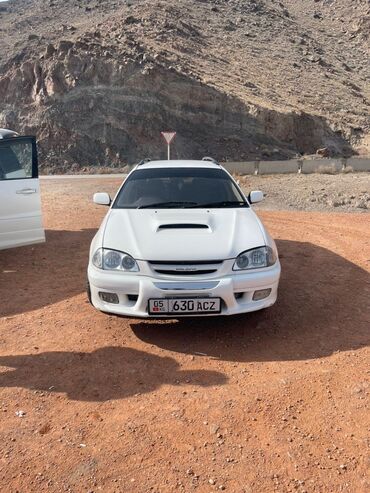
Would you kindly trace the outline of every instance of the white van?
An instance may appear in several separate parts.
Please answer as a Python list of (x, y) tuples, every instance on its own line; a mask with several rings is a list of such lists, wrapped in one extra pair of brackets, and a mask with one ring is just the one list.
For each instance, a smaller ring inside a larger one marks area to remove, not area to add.
[(21, 136), (10, 130), (0, 129), (0, 249), (45, 242), (45, 235), (42, 223), (40, 191), (38, 172), (38, 163), (36, 141), (35, 137)]

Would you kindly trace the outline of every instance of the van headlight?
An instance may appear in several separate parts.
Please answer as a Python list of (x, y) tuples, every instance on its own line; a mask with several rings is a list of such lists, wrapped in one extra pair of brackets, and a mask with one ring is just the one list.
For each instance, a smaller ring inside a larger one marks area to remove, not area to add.
[(274, 265), (277, 259), (277, 256), (271, 247), (267, 246), (256, 248), (241, 253), (236, 259), (233, 268), (234, 271), (243, 270), (254, 269), (268, 267)]
[(100, 269), (107, 270), (117, 270), (129, 272), (138, 272), (139, 268), (137, 263), (135, 259), (126, 253), (115, 250), (113, 250), (102, 248), (98, 248), (95, 252), (92, 258), (92, 262), (94, 266)]

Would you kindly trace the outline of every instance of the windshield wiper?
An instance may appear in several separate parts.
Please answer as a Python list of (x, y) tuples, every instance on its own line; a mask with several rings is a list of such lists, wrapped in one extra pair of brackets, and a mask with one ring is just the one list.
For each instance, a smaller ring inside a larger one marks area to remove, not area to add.
[(182, 208), (187, 207), (191, 207), (196, 205), (196, 202), (176, 201), (169, 201), (167, 202), (161, 202), (144, 205), (138, 206), (137, 209), (151, 208), (170, 207), (168, 208), (175, 207)]
[(248, 203), (243, 201), (218, 201), (220, 202), (206, 203), (199, 203), (191, 207), (194, 208), (217, 208), (238, 207), (248, 207)]

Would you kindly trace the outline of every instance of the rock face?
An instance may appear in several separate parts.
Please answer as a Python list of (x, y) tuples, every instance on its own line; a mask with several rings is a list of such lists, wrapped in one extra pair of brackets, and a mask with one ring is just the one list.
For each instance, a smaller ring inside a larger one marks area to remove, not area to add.
[[(366, 17), (360, 16), (366, 9), (366, 2), (359, 1), (349, 9), (339, 0), (349, 19), (340, 19), (340, 29), (349, 25), (345, 36), (331, 17), (331, 34), (323, 33), (323, 23), (329, 12), (328, 2), (323, 2), (320, 16), (310, 15), (305, 6), (312, 2), (302, 0), (300, 7), (294, 2), (218, 0), (197, 2), (185, 0), (178, 5), (168, 1), (96, 1), (50, 0), (47, 6), (40, 0), (14, 0), (0, 11), (0, 31), (4, 40), (4, 48), (0, 53), (0, 125), (23, 132), (36, 133), (39, 139), (43, 163), (59, 171), (74, 165), (119, 166), (145, 157), (160, 158), (165, 156), (165, 148), (160, 138), (160, 130), (177, 130), (173, 157), (192, 158), (211, 155), (221, 160), (268, 159), (289, 157), (299, 153), (311, 154), (324, 147), (332, 155), (350, 155), (357, 149), (366, 151), (369, 131), (366, 77), (368, 67), (361, 57), (367, 51)], [(343, 48), (324, 42), (329, 40), (343, 41)], [(344, 48), (353, 50), (344, 61)]]

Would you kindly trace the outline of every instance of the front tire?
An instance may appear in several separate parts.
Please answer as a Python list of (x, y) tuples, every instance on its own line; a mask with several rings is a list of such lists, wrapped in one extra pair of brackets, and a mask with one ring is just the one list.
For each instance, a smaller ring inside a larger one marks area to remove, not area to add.
[(89, 280), (87, 280), (86, 283), (86, 292), (89, 303), (92, 305), (91, 290)]

